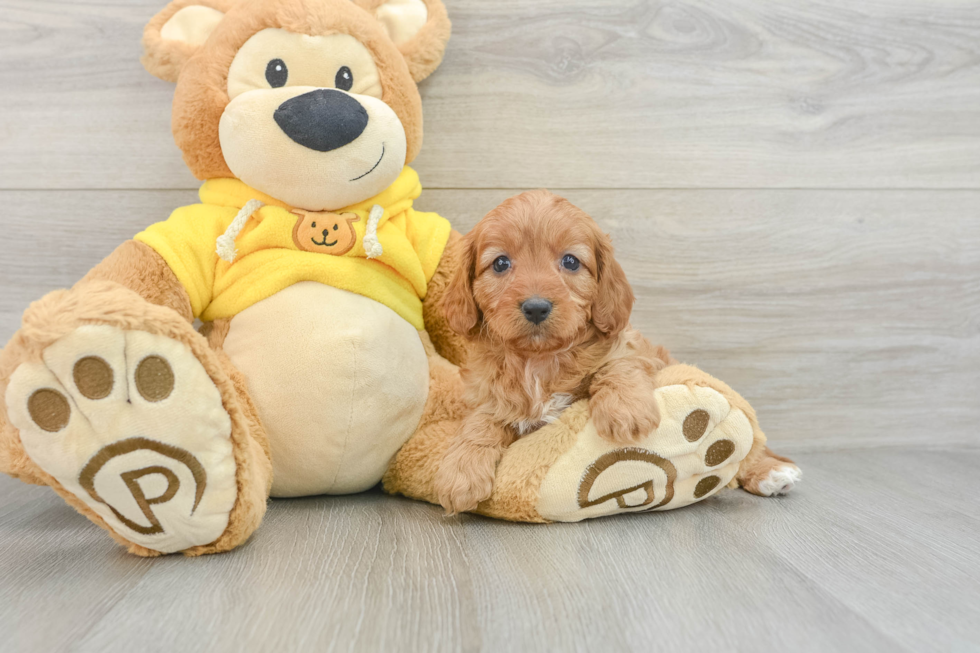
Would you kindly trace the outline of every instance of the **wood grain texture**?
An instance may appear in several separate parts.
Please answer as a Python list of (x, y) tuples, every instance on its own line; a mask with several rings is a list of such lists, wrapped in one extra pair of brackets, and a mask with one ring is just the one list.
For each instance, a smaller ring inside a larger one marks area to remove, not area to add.
[[(427, 139), (417, 166), (431, 188), (499, 188), (549, 186), (560, 188), (823, 187), (848, 188), (980, 188), (980, 14), (973, 3), (950, 0), (779, 2), (748, 0), (659, 2), (654, 0), (447, 0), (455, 31), (442, 68), (422, 85)], [(142, 25), (163, 5), (162, 0), (0, 0), (0, 189), (195, 187), (170, 136), (171, 86), (149, 76), (138, 63)]]
[[(728, 382), (754, 404), (772, 441), (806, 443), (815, 447), (977, 442), (976, 426), (980, 417), (980, 192), (900, 191), (621, 191), (581, 190), (564, 192), (609, 231), (638, 298), (632, 322), (656, 342), (665, 344), (677, 355)], [(118, 244), (178, 206), (196, 201), (193, 191), (0, 191), (0, 205), (7, 207), (5, 255), (0, 261), (0, 342), (10, 339), (27, 304), (51, 290), (71, 285)], [(497, 203), (518, 191), (428, 190), (415, 205), (438, 211), (464, 232)]]
[(980, 518), (949, 504), (980, 494), (979, 449), (876, 449), (799, 454), (807, 476), (796, 494), (780, 499), (762, 499), (734, 490), (680, 511), (544, 526), (515, 525), (473, 517), (445, 519), (437, 507), (371, 493), (345, 497), (273, 501), (264, 525), (247, 545), (231, 553), (207, 558), (143, 560), (128, 556), (51, 492), (0, 478), (0, 648), (13, 651), (286, 651), (631, 651), (670, 650), (837, 651), (968, 651), (980, 647), (980, 627), (973, 615), (980, 598)]

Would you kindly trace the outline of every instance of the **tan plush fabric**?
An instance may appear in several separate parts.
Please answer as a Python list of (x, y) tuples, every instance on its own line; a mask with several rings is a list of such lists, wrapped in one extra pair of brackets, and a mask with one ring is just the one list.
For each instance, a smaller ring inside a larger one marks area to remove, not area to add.
[[(413, 36), (407, 40), (398, 43), (398, 48), (406, 60), (414, 80), (420, 82), (431, 74), (441, 63), (451, 32), (451, 23), (442, 0), (423, 0), (426, 7), (427, 19), (425, 25)], [(372, 15), (376, 15), (382, 6), (386, 4), (385, 0), (354, 0)]]
[(582, 431), (589, 422), (586, 402), (580, 402), (567, 409), (559, 421), (532, 435), (521, 439), (508, 449), (498, 466), (498, 473), (490, 499), (481, 504), (477, 512), (492, 517), (514, 521), (541, 522), (550, 521), (538, 512), (541, 485), (553, 464), (573, 446)]
[(197, 5), (183, 8), (171, 17), (161, 28), (160, 35), (164, 41), (178, 41), (186, 43), (194, 47), (198, 47), (204, 44), (212, 31), (224, 17), (224, 12), (205, 6)]
[(193, 319), (190, 299), (180, 282), (161, 256), (146, 244), (132, 240), (123, 243), (99, 264), (88, 273), (78, 285), (98, 280), (113, 282), (133, 291), (151, 303), (173, 309), (190, 323)]
[(389, 36), (396, 45), (404, 43), (414, 37), (425, 24), (427, 19), (427, 10), (425, 4), (422, 0), (388, 0), (374, 12), (375, 18), (380, 22)]
[(173, 0), (151, 20), (144, 29), (143, 42), (144, 55), (140, 60), (148, 72), (165, 81), (176, 82), (182, 68), (199, 47), (190, 43), (165, 39), (162, 33), (164, 26), (177, 14), (186, 8), (201, 6), (216, 10), (224, 13), (234, 4), (235, 0)]

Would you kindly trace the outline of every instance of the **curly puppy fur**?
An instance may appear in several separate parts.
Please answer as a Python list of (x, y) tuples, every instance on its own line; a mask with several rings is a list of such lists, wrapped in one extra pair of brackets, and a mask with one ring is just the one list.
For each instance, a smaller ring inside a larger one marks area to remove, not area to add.
[[(566, 200), (543, 190), (533, 190), (509, 199), (488, 214), (464, 239), (462, 262), (443, 299), (443, 311), (452, 330), (465, 336), (471, 344), (462, 374), (469, 413), (448, 449), (435, 481), (440, 504), (451, 514), (473, 509), (490, 495), (496, 468), (504, 449), (518, 438), (554, 420), (575, 400), (588, 398), (593, 422), (601, 436), (620, 445), (633, 442), (657, 427), (660, 417), (653, 396), (655, 375), (673, 360), (665, 348), (653, 346), (628, 324), (635, 297), (623, 270), (614, 258), (611, 242), (590, 216)], [(529, 301), (546, 306), (547, 315), (529, 313)]]

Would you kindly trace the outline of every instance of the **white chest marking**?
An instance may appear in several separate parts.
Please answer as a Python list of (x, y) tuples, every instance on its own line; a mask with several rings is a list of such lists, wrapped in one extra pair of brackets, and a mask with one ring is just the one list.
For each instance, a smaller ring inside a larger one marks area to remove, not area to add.
[(546, 424), (557, 421), (561, 414), (572, 402), (572, 395), (564, 393), (554, 393), (547, 401), (539, 402), (536, 406), (538, 414), (533, 418), (526, 419), (512, 424), (520, 437), (540, 428)]

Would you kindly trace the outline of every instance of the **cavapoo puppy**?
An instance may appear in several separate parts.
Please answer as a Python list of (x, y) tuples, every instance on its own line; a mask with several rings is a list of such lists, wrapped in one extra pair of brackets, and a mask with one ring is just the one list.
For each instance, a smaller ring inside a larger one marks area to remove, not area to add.
[(635, 297), (622, 269), (614, 258), (610, 239), (589, 216), (566, 200), (541, 189), (512, 197), (485, 216), (465, 238), (464, 258), (443, 299), (450, 327), (472, 341), (462, 373), (470, 412), (449, 447), (435, 480), (440, 503), (451, 514), (473, 509), (490, 495), (496, 467), (504, 449), (518, 438), (554, 420), (574, 401), (588, 398), (593, 421), (601, 437), (623, 445), (648, 435), (660, 422), (654, 397), (654, 375), (673, 360), (664, 348), (653, 346), (628, 324)]

